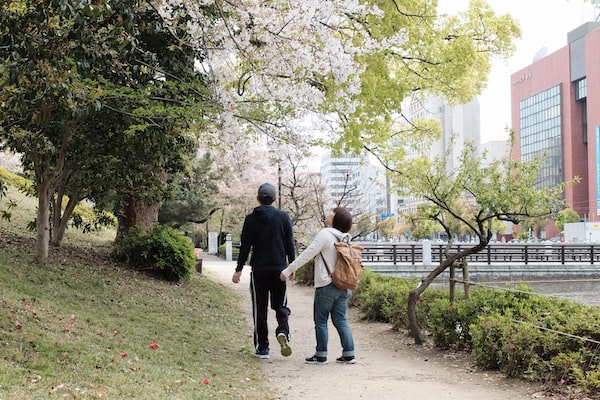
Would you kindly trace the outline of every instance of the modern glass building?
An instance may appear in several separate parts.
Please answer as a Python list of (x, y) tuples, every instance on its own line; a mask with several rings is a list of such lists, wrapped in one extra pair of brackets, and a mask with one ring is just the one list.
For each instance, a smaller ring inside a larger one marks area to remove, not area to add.
[(566, 205), (588, 221), (600, 221), (600, 56), (600, 22), (589, 22), (568, 33), (566, 46), (533, 62), (511, 76), (511, 121), (515, 134), (515, 144), (512, 150), (513, 157), (527, 161), (539, 156), (545, 156), (538, 180), (538, 187), (550, 187), (565, 181), (570, 181), (577, 177), (581, 178), (581, 183), (568, 187), (564, 194)]

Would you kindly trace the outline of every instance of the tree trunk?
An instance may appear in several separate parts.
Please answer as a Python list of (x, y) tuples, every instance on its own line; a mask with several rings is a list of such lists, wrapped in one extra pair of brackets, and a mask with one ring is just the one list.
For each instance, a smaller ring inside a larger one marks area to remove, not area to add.
[(70, 197), (64, 212), (62, 210), (62, 195), (57, 195), (57, 199), (55, 202), (54, 210), (51, 242), (53, 245), (60, 246), (63, 240), (66, 229), (68, 225), (68, 222), (79, 200), (75, 200), (75, 197)]
[[(409, 293), (408, 300), (407, 309), (409, 324), (409, 328), (410, 334), (418, 345), (424, 344), (421, 335), (421, 331), (416, 315), (417, 303), (421, 295), (433, 281), (438, 276), (453, 262), (455, 256), (446, 259), (423, 279), (420, 285)], [(450, 263), (449, 260), (453, 260)]]
[(36, 239), (34, 253), (34, 259), (41, 264), (46, 264), (48, 259), (49, 240), (50, 236), (49, 230), (50, 226), (49, 217), (49, 183), (47, 179), (45, 180), (40, 179), (41, 182), (38, 182), (38, 207), (36, 219)]
[(148, 203), (143, 200), (128, 197), (122, 211), (118, 217), (118, 224), (117, 233), (115, 241), (118, 242), (123, 238), (132, 227), (139, 227), (143, 232), (147, 232), (151, 230), (153, 225), (158, 219), (158, 214), (160, 203), (156, 201)]
[(487, 246), (487, 241), (482, 241), (472, 248), (468, 248), (449, 256), (442, 260), (439, 266), (432, 271), (422, 280), (420, 285), (409, 293), (408, 299), (407, 310), (410, 334), (418, 345), (423, 344), (420, 327), (417, 320), (416, 314), (417, 304), (421, 295), (434, 280), (439, 275), (456, 261), (469, 255), (477, 253)]

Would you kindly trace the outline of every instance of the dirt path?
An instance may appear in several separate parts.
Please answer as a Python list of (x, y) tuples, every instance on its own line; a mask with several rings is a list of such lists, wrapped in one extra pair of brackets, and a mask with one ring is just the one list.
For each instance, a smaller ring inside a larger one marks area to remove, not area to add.
[[(279, 347), (274, 337), (271, 341), (271, 358), (263, 362), (274, 398), (282, 400), (341, 400), (364, 399), (395, 400), (402, 399), (443, 400), (506, 400), (547, 399), (539, 387), (521, 381), (505, 379), (499, 374), (487, 371), (478, 371), (468, 356), (449, 352), (440, 352), (428, 346), (417, 346), (403, 334), (391, 330), (388, 324), (363, 322), (357, 310), (349, 310), (349, 318), (355, 340), (357, 363), (353, 365), (335, 364), (335, 358), (341, 355), (341, 348), (336, 331), (330, 323), (329, 336), (329, 365), (306, 365), (303, 358), (313, 355), (315, 343), (312, 316), (313, 289), (291, 283), (289, 287), (288, 302), (292, 312), (290, 319), (292, 356), (284, 358), (279, 353)], [(203, 266), (206, 274), (213, 275), (242, 296), (244, 303), (242, 307), (251, 325), (251, 310), (248, 285), (249, 271), (245, 269), (239, 286), (230, 282), (235, 263), (206, 259)], [(274, 331), (275, 316), (273, 312), (269, 316), (269, 327)]]

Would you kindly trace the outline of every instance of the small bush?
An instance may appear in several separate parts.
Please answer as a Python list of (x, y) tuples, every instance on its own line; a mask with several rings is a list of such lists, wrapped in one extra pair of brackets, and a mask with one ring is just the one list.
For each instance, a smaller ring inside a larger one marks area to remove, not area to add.
[(195, 267), (195, 255), (193, 245), (189, 239), (175, 230), (163, 225), (156, 224), (150, 232), (144, 234), (137, 228), (131, 229), (116, 248), (115, 254), (117, 258), (128, 263), (135, 268), (152, 270), (157, 271), (167, 279), (175, 281), (190, 279)]
[[(352, 295), (351, 304), (360, 307), (366, 319), (391, 323), (396, 330), (405, 329), (409, 328), (409, 323), (407, 314), (408, 296), (411, 291), (416, 287), (417, 281), (388, 276), (376, 275), (371, 270), (365, 269), (362, 276), (358, 290)], [(430, 289), (423, 294), (417, 310), (417, 321), (421, 326), (425, 326), (429, 317), (429, 304), (436, 299), (444, 296), (444, 292), (431, 287)]]
[(14, 187), (19, 189), (23, 191), (30, 191), (32, 187), (32, 182), (28, 179), (5, 169), (0, 167), (0, 179), (5, 185)]
[[(573, 301), (557, 299), (533, 293), (531, 288), (523, 284), (503, 289), (472, 288), (470, 298), (459, 297), (454, 303), (450, 303), (447, 292), (430, 287), (422, 295), (417, 307), (417, 322), (431, 333), (436, 346), (445, 349), (469, 349), (478, 364), (487, 369), (498, 370), (508, 377), (559, 385), (573, 385), (589, 394), (600, 394), (600, 319), (600, 308), (587, 306)], [(407, 296), (417, 282), (377, 275), (365, 269), (360, 286), (351, 299), (351, 303), (362, 308), (365, 318), (392, 323), (396, 329), (408, 327), (407, 316)]]
[(470, 328), (472, 337), (472, 353), (477, 363), (481, 366), (487, 369), (495, 370), (499, 369), (503, 357), (502, 354), (503, 349), (502, 344), (504, 335), (510, 332), (513, 328), (514, 324), (511, 317), (504, 316), (495, 314), (481, 317), (477, 324), (472, 324)]
[(76, 206), (71, 218), (72, 226), (80, 230), (85, 233), (94, 232), (98, 231), (105, 227), (109, 228), (117, 226), (117, 218), (111, 213), (85, 205), (80, 204)]
[(295, 273), (295, 279), (297, 283), (302, 284), (308, 286), (314, 286), (314, 259), (313, 259), (298, 269)]
[(450, 302), (448, 298), (444, 298), (436, 301), (430, 306), (430, 318), (428, 322), (428, 328), (433, 338), (435, 345), (443, 349), (448, 349), (452, 348), (459, 349), (464, 349), (470, 341), (470, 336), (467, 340), (469, 333), (463, 317), (458, 307)]

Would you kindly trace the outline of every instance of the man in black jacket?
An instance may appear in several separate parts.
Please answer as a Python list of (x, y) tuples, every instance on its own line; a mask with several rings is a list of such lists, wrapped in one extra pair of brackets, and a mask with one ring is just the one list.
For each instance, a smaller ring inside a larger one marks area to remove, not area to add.
[(276, 334), (277, 340), (281, 347), (281, 354), (286, 357), (291, 355), (292, 351), (289, 345), (289, 326), (288, 322), (290, 310), (287, 306), (287, 292), (286, 282), (280, 281), (280, 274), (295, 257), (294, 241), (291, 221), (288, 214), (275, 208), (272, 204), (275, 200), (276, 196), (275, 188), (269, 183), (264, 183), (259, 187), (257, 199), (260, 205), (246, 216), (242, 230), (240, 251), (235, 272), (232, 278), (233, 283), (239, 283), (243, 267), (251, 251), (250, 263), (252, 269), (250, 279), (250, 287), (253, 306), (255, 355), (260, 358), (269, 358), (269, 345), (267, 319), (269, 296), (271, 303), (271, 308), (275, 311), (277, 322)]

